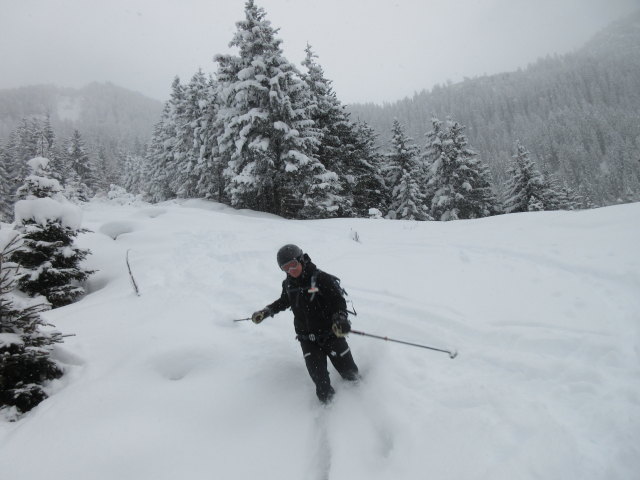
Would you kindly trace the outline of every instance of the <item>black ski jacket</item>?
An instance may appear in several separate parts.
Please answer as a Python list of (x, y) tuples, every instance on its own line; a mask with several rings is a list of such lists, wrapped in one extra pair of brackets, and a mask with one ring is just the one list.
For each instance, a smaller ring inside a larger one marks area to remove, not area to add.
[(303, 272), (297, 279), (288, 275), (282, 284), (282, 293), (280, 298), (266, 307), (274, 314), (289, 308), (293, 311), (295, 332), (303, 335), (314, 334), (326, 334), (331, 332), (332, 318), (335, 313), (341, 311), (346, 311), (347, 308), (342, 289), (337, 278), (318, 269), (311, 261), (306, 253), (303, 258)]

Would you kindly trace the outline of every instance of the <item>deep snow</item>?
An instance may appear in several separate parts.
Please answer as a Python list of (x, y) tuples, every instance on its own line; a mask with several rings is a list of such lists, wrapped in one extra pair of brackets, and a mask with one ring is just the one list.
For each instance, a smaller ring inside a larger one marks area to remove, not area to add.
[[(351, 219), (291, 222), (270, 215), (235, 211), (215, 203), (188, 201), (123, 206), (98, 201), (85, 205), (83, 226), (94, 231), (80, 236), (78, 246), (93, 250), (87, 267), (99, 270), (88, 283), (89, 294), (78, 303), (46, 313), (45, 318), (70, 337), (53, 354), (66, 367), (66, 376), (50, 385), (51, 397), (16, 423), (0, 419), (0, 477), (7, 480), (314, 479), (634, 479), (640, 470), (640, 203), (579, 212), (541, 212), (444, 223)], [(337, 394), (330, 408), (319, 407), (293, 332), (291, 313), (286, 311), (258, 325), (231, 320), (247, 316), (278, 297), (283, 274), (276, 268), (275, 253), (283, 243), (298, 243), (322, 269), (340, 277), (358, 312), (353, 327), (371, 333), (460, 351), (458, 357), (352, 335), (348, 340), (364, 378), (357, 387), (343, 382), (331, 371)], [(141, 296), (135, 296), (124, 261), (127, 249)]]

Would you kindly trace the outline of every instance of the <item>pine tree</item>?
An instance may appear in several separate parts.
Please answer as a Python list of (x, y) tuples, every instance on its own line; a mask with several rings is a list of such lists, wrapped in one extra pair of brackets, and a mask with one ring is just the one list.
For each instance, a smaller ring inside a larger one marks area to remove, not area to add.
[(544, 202), (543, 201), (544, 210), (558, 210), (566, 208), (567, 197), (563, 194), (563, 190), (558, 176), (550, 172), (550, 171), (544, 163), (541, 170), (542, 179), (546, 190)]
[(11, 188), (12, 184), (12, 177), (9, 172), (11, 167), (9, 162), (9, 158), (3, 149), (0, 149), (0, 221), (11, 222), (13, 215), (13, 202), (14, 204), (13, 195), (14, 193)]
[(377, 150), (376, 143), (376, 136), (372, 128), (367, 123), (362, 122), (355, 125), (355, 132), (356, 138), (354, 151), (356, 152), (353, 162), (349, 162), (347, 172), (351, 179), (350, 193), (352, 197), (352, 208), (356, 216), (368, 218), (370, 209), (374, 209), (387, 212), (389, 199), (387, 194), (388, 190), (382, 173), (383, 157)]
[(0, 230), (0, 407), (15, 407), (19, 413), (27, 412), (47, 397), (42, 385), (45, 381), (59, 378), (63, 373), (62, 368), (50, 358), (51, 346), (62, 341), (62, 335), (58, 332), (48, 330), (44, 331), (40, 328), (47, 325), (39, 314), (48, 307), (42, 303), (26, 304), (15, 295), (16, 287), (15, 277), (17, 265), (9, 261), (9, 257), (19, 251), (19, 236), (13, 232)]
[(477, 157), (476, 152), (469, 148), (463, 126), (457, 122), (449, 120), (444, 124), (435, 117), (432, 121), (432, 130), (427, 133), (427, 143), (424, 158), (425, 163), (428, 167), (428, 190), (430, 198), (430, 214), (436, 219), (445, 221), (450, 220), (480, 218), (498, 213), (497, 201), (490, 184), (488, 169)]
[(338, 172), (342, 166), (343, 158), (349, 155), (344, 151), (350, 147), (349, 143), (352, 139), (350, 132), (351, 123), (345, 108), (338, 99), (331, 85), (331, 81), (325, 78), (323, 68), (316, 62), (317, 56), (307, 43), (305, 60), (301, 63), (308, 71), (303, 77), (313, 97), (313, 105), (310, 113), (316, 127), (321, 134), (321, 141), (318, 147), (317, 157), (327, 169)]
[(228, 203), (225, 193), (226, 181), (224, 173), (227, 166), (228, 156), (221, 155), (218, 146), (218, 139), (224, 133), (224, 125), (218, 121), (219, 103), (218, 99), (219, 91), (219, 84), (212, 78), (208, 78), (205, 95), (206, 103), (195, 130), (196, 141), (199, 146), (199, 154), (198, 161), (195, 166), (194, 175), (198, 178), (197, 195), (220, 202)]
[(555, 200), (549, 193), (549, 189), (544, 178), (535, 166), (533, 162), (529, 157), (529, 151), (518, 141), (516, 145), (516, 153), (513, 157), (513, 161), (511, 166), (508, 171), (509, 175), (506, 191), (506, 198), (504, 206), (505, 213), (510, 213), (547, 210), (551, 209)]
[(424, 196), (420, 188), (421, 172), (418, 156), (418, 149), (406, 135), (400, 122), (396, 119), (393, 124), (391, 150), (387, 155), (387, 161), (385, 166), (386, 182), (387, 187), (391, 189), (389, 210), (387, 217), (395, 219), (422, 220), (431, 219), (427, 210)]
[(65, 151), (64, 160), (67, 170), (67, 176), (65, 179), (65, 185), (67, 187), (67, 195), (72, 198), (77, 199), (84, 202), (89, 200), (98, 186), (98, 176), (96, 171), (96, 167), (87, 152), (85, 144), (78, 130), (74, 130), (73, 134), (69, 139)]
[(5, 150), (0, 159), (0, 172), (2, 180), (0, 187), (0, 216), (9, 221), (13, 218), (13, 208), (16, 198), (16, 190), (28, 174), (26, 163), (28, 159), (38, 156), (38, 150), (42, 148), (43, 144), (40, 138), (41, 127), (36, 119), (23, 117), (19, 124), (11, 133)]
[(359, 140), (355, 125), (350, 120), (346, 108), (339, 100), (331, 85), (331, 81), (325, 78), (323, 68), (316, 62), (317, 56), (307, 43), (305, 60), (301, 63), (308, 71), (302, 76), (308, 86), (313, 98), (311, 114), (315, 127), (321, 134), (320, 141), (316, 156), (326, 169), (335, 172), (339, 178), (341, 190), (338, 205), (341, 216), (352, 216), (357, 214), (353, 207), (353, 191), (355, 187), (357, 170), (362, 170), (367, 164), (363, 162), (362, 152), (358, 147)]
[(369, 208), (384, 209), (384, 192), (385, 188), (380, 169), (380, 156), (375, 147), (375, 135), (370, 127), (363, 122), (355, 123), (350, 120), (350, 115), (338, 98), (317, 59), (310, 45), (306, 45), (306, 59), (301, 63), (308, 71), (303, 76), (313, 96), (314, 106), (311, 115), (316, 127), (321, 132), (321, 141), (316, 156), (324, 166), (338, 175), (341, 189), (339, 207), (341, 216), (368, 216)]
[(30, 159), (38, 156), (38, 151), (37, 132), (34, 126), (34, 122), (23, 118), (17, 127), (10, 135), (5, 154), (7, 158), (6, 167), (10, 176), (9, 180), (10, 184), (10, 189), (14, 194), (15, 191), (29, 173), (26, 162)]
[(134, 154), (127, 154), (124, 159), (122, 176), (123, 180), (123, 186), (127, 192), (134, 194), (139, 194), (143, 192), (145, 188), (145, 174), (146, 167), (144, 158)]
[(248, 0), (245, 5), (245, 20), (237, 22), (237, 31), (229, 46), (239, 47), (239, 56), (217, 55), (215, 59), (219, 65), (217, 78), (221, 88), (219, 98), (221, 105), (217, 121), (225, 128), (219, 140), (220, 155), (229, 159), (226, 174), (229, 181), (227, 189), (232, 205), (296, 217), (334, 216), (338, 209), (338, 178), (336, 173), (326, 169), (316, 156), (321, 137), (311, 117), (314, 108), (312, 94), (298, 71), (283, 55), (280, 40), (276, 38), (277, 31), (266, 18), (266, 12), (255, 5), (254, 0)]
[(208, 85), (204, 73), (200, 70), (193, 77), (190, 82), (184, 89), (183, 105), (176, 111), (175, 128), (175, 143), (173, 153), (175, 173), (169, 182), (171, 190), (180, 198), (187, 198), (196, 196), (200, 173), (198, 166), (201, 156), (202, 139), (200, 137), (200, 125), (207, 106)]
[(178, 119), (183, 118), (185, 105), (184, 88), (181, 84), (178, 76), (174, 78), (170, 99), (165, 104), (160, 121), (156, 124), (149, 148), (147, 153), (148, 179), (147, 191), (152, 201), (157, 202), (175, 198), (177, 194), (171, 185), (183, 155), (176, 147), (179, 140), (178, 131)]
[(52, 178), (52, 173), (50, 167), (50, 163), (48, 159), (41, 157), (36, 157), (26, 162), (31, 173), (25, 178), (23, 184), (16, 190), (16, 195), (19, 200), (25, 200), (35, 198), (47, 198), (59, 195), (62, 190), (62, 188), (58, 180)]
[(145, 155), (145, 171), (143, 177), (143, 189), (149, 201), (156, 202), (163, 201), (173, 196), (173, 193), (169, 191), (168, 181), (169, 177), (165, 171), (162, 158), (163, 148), (162, 131), (164, 127), (164, 119), (166, 118), (169, 105), (165, 104), (160, 120), (155, 124), (152, 136)]
[(569, 186), (567, 181), (563, 180), (559, 186), (559, 192), (558, 196), (560, 208), (567, 210), (577, 210), (582, 208), (583, 204), (583, 200), (574, 189)]
[(87, 185), (81, 182), (79, 176), (75, 171), (76, 170), (69, 169), (66, 176), (63, 195), (72, 202), (77, 204), (88, 201), (91, 197), (91, 193)]
[(37, 149), (36, 155), (45, 158), (51, 158), (54, 154), (55, 134), (51, 125), (50, 116), (48, 112), (45, 118), (42, 122), (35, 122), (35, 129)]
[(35, 127), (37, 142), (37, 149), (36, 154), (28, 158), (36, 156), (46, 158), (50, 161), (49, 166), (52, 178), (64, 183), (66, 175), (65, 161), (56, 144), (56, 137), (52, 127), (49, 113), (47, 113), (46, 118)]
[(94, 272), (80, 268), (79, 264), (91, 251), (74, 247), (74, 238), (83, 231), (79, 226), (81, 215), (79, 208), (67, 203), (66, 199), (60, 195), (61, 187), (58, 181), (49, 177), (48, 160), (38, 157), (28, 162), (32, 172), (18, 191), (21, 200), (15, 206), (16, 228), (22, 237), (23, 247), (11, 255), (10, 260), (20, 265), (23, 271), (17, 278), (19, 288), (30, 296), (41, 295), (47, 298), (54, 308), (66, 305), (72, 302), (84, 293), (84, 288), (78, 284)]
[(110, 160), (107, 150), (104, 144), (101, 143), (97, 145), (96, 161), (95, 161), (94, 167), (96, 178), (94, 189), (97, 192), (105, 193), (109, 191), (112, 184), (118, 184), (122, 183), (122, 161), (120, 159), (121, 155), (116, 156), (116, 159)]

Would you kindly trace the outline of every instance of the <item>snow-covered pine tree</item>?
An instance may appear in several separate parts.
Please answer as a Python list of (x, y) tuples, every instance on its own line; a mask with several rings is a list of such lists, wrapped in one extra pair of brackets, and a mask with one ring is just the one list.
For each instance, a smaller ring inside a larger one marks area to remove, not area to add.
[(85, 202), (89, 200), (95, 191), (98, 184), (98, 177), (95, 165), (86, 150), (85, 144), (78, 130), (74, 130), (73, 134), (68, 140), (65, 149), (63, 157), (67, 172), (65, 180), (65, 195), (69, 198)]
[(37, 145), (36, 136), (33, 130), (32, 125), (26, 118), (22, 118), (18, 126), (11, 132), (2, 156), (0, 156), (1, 181), (0, 190), (0, 217), (4, 217), (9, 222), (13, 217), (13, 206), (16, 200), (15, 196), (16, 190), (27, 174), (25, 163), (28, 159), (32, 158), (37, 155)]
[(386, 163), (383, 168), (386, 184), (390, 191), (390, 202), (387, 217), (395, 219), (422, 220), (430, 220), (431, 218), (426, 207), (424, 195), (420, 188), (422, 180), (422, 174), (418, 158), (418, 148), (405, 133), (404, 128), (396, 118), (393, 124), (391, 144), (391, 150), (386, 156)]
[(21, 200), (15, 204), (15, 228), (21, 234), (22, 248), (11, 255), (10, 260), (22, 266), (17, 279), (19, 288), (30, 296), (43, 295), (54, 308), (66, 305), (72, 302), (84, 293), (84, 289), (79, 283), (87, 278), (93, 271), (82, 269), (80, 263), (91, 251), (74, 247), (74, 238), (83, 231), (80, 226), (82, 214), (79, 208), (71, 204), (60, 194), (61, 187), (58, 181), (49, 177), (48, 159), (37, 157), (28, 162), (32, 172), (27, 178), (24, 185), (17, 191)]
[(589, 188), (583, 184), (579, 184), (576, 194), (580, 200), (580, 204), (581, 208), (586, 209), (591, 209), (599, 207), (593, 200), (589, 193), (589, 192), (593, 190)]
[(350, 131), (351, 123), (345, 108), (338, 99), (331, 85), (331, 81), (325, 78), (323, 68), (316, 62), (317, 56), (308, 43), (305, 50), (306, 56), (302, 64), (308, 71), (302, 75), (313, 97), (313, 104), (310, 113), (316, 127), (322, 135), (316, 156), (323, 164), (327, 168), (338, 173), (342, 166), (342, 159), (349, 155), (344, 151), (352, 146), (348, 143), (353, 140)]
[(168, 103), (165, 103), (160, 119), (154, 126), (154, 130), (145, 154), (143, 181), (143, 191), (149, 201), (159, 202), (173, 197), (173, 193), (169, 189), (169, 175), (165, 172), (163, 153), (164, 147), (162, 138), (166, 118), (168, 117)]
[(15, 130), (11, 132), (5, 153), (7, 159), (6, 166), (8, 171), (11, 194), (15, 194), (15, 191), (29, 173), (26, 163), (29, 159), (36, 157), (38, 149), (37, 132), (33, 120), (31, 122), (26, 118), (22, 118)]
[(532, 211), (551, 210), (556, 200), (549, 192), (548, 186), (544, 178), (538, 170), (529, 156), (529, 151), (518, 141), (516, 144), (516, 152), (508, 172), (509, 176), (506, 189), (504, 209), (505, 213), (512, 213)]
[(394, 212), (394, 218), (398, 219), (415, 220), (433, 220), (427, 211), (424, 203), (424, 197), (420, 190), (420, 188), (413, 175), (409, 171), (404, 171), (399, 183), (395, 186), (392, 192), (392, 202), (390, 207), (390, 211)]
[(123, 161), (123, 173), (122, 171), (123, 186), (126, 191), (133, 194), (137, 194), (142, 193), (145, 189), (146, 182), (145, 177), (146, 171), (145, 158), (135, 154), (127, 154)]
[(546, 195), (543, 203), (544, 207), (543, 210), (556, 210), (565, 209), (566, 205), (565, 204), (566, 197), (563, 196), (560, 180), (559, 180), (557, 175), (552, 173), (548, 166), (543, 163), (541, 171), (542, 179), (546, 187)]
[[(88, 186), (81, 182), (78, 174), (72, 169), (68, 169), (63, 190), (63, 195), (72, 202), (77, 204), (88, 201), (91, 197), (91, 192)], [(53, 171), (51, 174), (51, 178), (53, 178)]]
[(266, 18), (265, 11), (255, 5), (254, 0), (248, 0), (245, 5), (245, 20), (237, 22), (237, 30), (229, 46), (239, 47), (239, 55), (217, 55), (215, 59), (219, 65), (217, 79), (220, 84), (219, 100), (221, 104), (217, 120), (225, 128), (219, 140), (220, 154), (228, 159), (228, 166), (225, 173), (229, 180), (227, 190), (232, 206), (249, 208), (294, 217), (318, 217), (335, 215), (338, 209), (338, 178), (336, 173), (326, 169), (316, 156), (321, 137), (311, 117), (314, 107), (312, 94), (298, 71), (283, 55), (280, 39), (276, 38), (277, 31)]
[(13, 196), (14, 193), (11, 188), (12, 184), (10, 172), (10, 168), (9, 158), (4, 149), (0, 148), (0, 221), (10, 222), (13, 215), (13, 205), (14, 201)]
[(162, 201), (176, 197), (176, 192), (171, 187), (171, 180), (175, 176), (182, 154), (175, 149), (178, 141), (178, 119), (183, 117), (183, 111), (185, 103), (184, 88), (180, 83), (180, 79), (176, 76), (172, 84), (172, 89), (169, 100), (165, 104), (160, 120), (156, 125), (147, 153), (147, 159), (146, 164), (148, 168), (147, 177), (147, 192), (151, 200), (155, 202)]
[[(34, 124), (34, 130), (36, 137), (36, 141), (37, 149), (35, 154), (28, 157), (27, 159), (35, 157), (41, 157), (49, 159), (49, 167), (53, 178), (63, 183), (66, 176), (66, 168), (64, 156), (60, 152), (59, 148), (56, 144), (56, 137), (52, 127), (49, 112), (46, 116), (40, 123), (36, 120)], [(22, 164), (27, 164), (23, 160)]]
[(45, 331), (41, 327), (48, 326), (39, 314), (49, 307), (37, 299), (28, 301), (16, 294), (16, 275), (17, 265), (8, 259), (20, 249), (20, 238), (17, 232), (0, 228), (0, 408), (15, 407), (19, 413), (27, 412), (47, 397), (43, 387), (44, 382), (60, 377), (63, 373), (62, 368), (49, 357), (53, 344), (62, 342), (62, 335), (58, 332), (49, 330)]
[(342, 216), (367, 216), (370, 208), (384, 209), (384, 192), (385, 188), (380, 169), (381, 158), (375, 147), (375, 135), (372, 129), (362, 122), (358, 123), (352, 122), (346, 108), (339, 100), (317, 59), (310, 45), (306, 45), (306, 59), (301, 63), (308, 71), (303, 76), (311, 91), (315, 101), (312, 118), (322, 135), (317, 157), (326, 168), (336, 173), (339, 177), (341, 189), (341, 202), (339, 206)]
[(43, 157), (35, 157), (27, 162), (30, 173), (24, 180), (22, 185), (16, 190), (16, 197), (21, 200), (36, 198), (46, 198), (58, 196), (62, 190), (62, 188), (58, 180), (52, 178), (50, 160)]
[(54, 154), (55, 134), (51, 125), (50, 116), (47, 112), (44, 120), (41, 122), (36, 122), (35, 135), (36, 133), (37, 156), (48, 158), (52, 157)]
[(225, 194), (226, 179), (224, 173), (227, 166), (228, 155), (224, 156), (220, 154), (218, 146), (218, 139), (224, 131), (224, 125), (218, 121), (219, 104), (218, 99), (219, 87), (216, 80), (209, 78), (207, 82), (205, 96), (206, 104), (195, 130), (196, 141), (200, 147), (199, 155), (194, 174), (198, 178), (197, 195), (220, 202), (228, 203)]
[(175, 173), (170, 180), (169, 184), (172, 191), (176, 192), (177, 197), (182, 198), (196, 197), (199, 178), (198, 164), (200, 159), (202, 141), (199, 135), (199, 127), (207, 106), (207, 98), (208, 88), (207, 79), (200, 69), (192, 78), (189, 84), (184, 87), (183, 105), (175, 113), (176, 136), (173, 154), (175, 165)]
[(357, 214), (353, 208), (353, 191), (356, 182), (355, 173), (356, 168), (361, 169), (368, 165), (363, 162), (362, 153), (359, 149), (357, 133), (355, 124), (350, 121), (346, 108), (339, 100), (331, 85), (331, 81), (325, 78), (323, 69), (317, 61), (317, 56), (313, 51), (311, 46), (307, 43), (305, 60), (301, 63), (307, 70), (303, 77), (309, 88), (313, 97), (313, 106), (310, 114), (315, 126), (321, 134), (320, 142), (316, 155), (325, 168), (336, 173), (339, 178), (341, 189), (341, 196), (338, 204), (341, 216), (352, 216)]
[(373, 129), (363, 121), (355, 125), (356, 140), (354, 152), (356, 152), (353, 162), (349, 162), (346, 170), (353, 180), (350, 192), (353, 200), (352, 207), (355, 214), (359, 217), (368, 217), (371, 208), (381, 211), (388, 211), (388, 190), (382, 174), (383, 157), (378, 151), (376, 145), (376, 135)]
[(577, 193), (574, 189), (569, 186), (567, 181), (564, 180), (558, 184), (558, 194), (559, 208), (566, 210), (577, 210), (582, 208), (582, 199)]
[(477, 157), (477, 153), (470, 148), (464, 132), (464, 126), (455, 121), (449, 120), (444, 124), (437, 118), (432, 118), (432, 131), (426, 133), (427, 141), (424, 157), (424, 161), (428, 169), (428, 189), (430, 200), (430, 213), (434, 219), (445, 221), (449, 220), (479, 218), (498, 213), (498, 203), (490, 185), (488, 168)]
[[(606, 173), (602, 177), (605, 181), (607, 185), (607, 191), (613, 194), (615, 203), (628, 203), (636, 201), (640, 198), (640, 148), (637, 144), (637, 138), (635, 142), (627, 137), (626, 141), (617, 131), (609, 155), (610, 162), (604, 169)], [(605, 164), (603, 160), (601, 167)]]
[(105, 194), (109, 191), (112, 184), (122, 184), (122, 179), (123, 163), (125, 154), (123, 153), (115, 156), (115, 158), (111, 159), (104, 144), (101, 143), (96, 146), (96, 153), (95, 170), (96, 178), (95, 189), (96, 193), (100, 193)]
[[(31, 159), (38, 154), (39, 123), (34, 117), (26, 118), (26, 117), (21, 120), (16, 130), (17, 136), (17, 141), (14, 147), (14, 155), (15, 161), (23, 163), (25, 161), (25, 157), (31, 155)], [(23, 168), (22, 172), (26, 171)]]

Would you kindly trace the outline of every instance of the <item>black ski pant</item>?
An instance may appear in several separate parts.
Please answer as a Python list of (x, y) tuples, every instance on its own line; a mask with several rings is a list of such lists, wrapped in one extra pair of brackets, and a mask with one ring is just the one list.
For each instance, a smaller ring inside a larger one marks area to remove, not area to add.
[(349, 347), (345, 339), (332, 336), (328, 338), (318, 341), (300, 340), (300, 343), (308, 372), (316, 387), (316, 393), (320, 401), (324, 403), (329, 402), (335, 392), (330, 382), (329, 373), (327, 369), (327, 357), (339, 373), (345, 380), (354, 381), (358, 379), (358, 369), (354, 361)]

